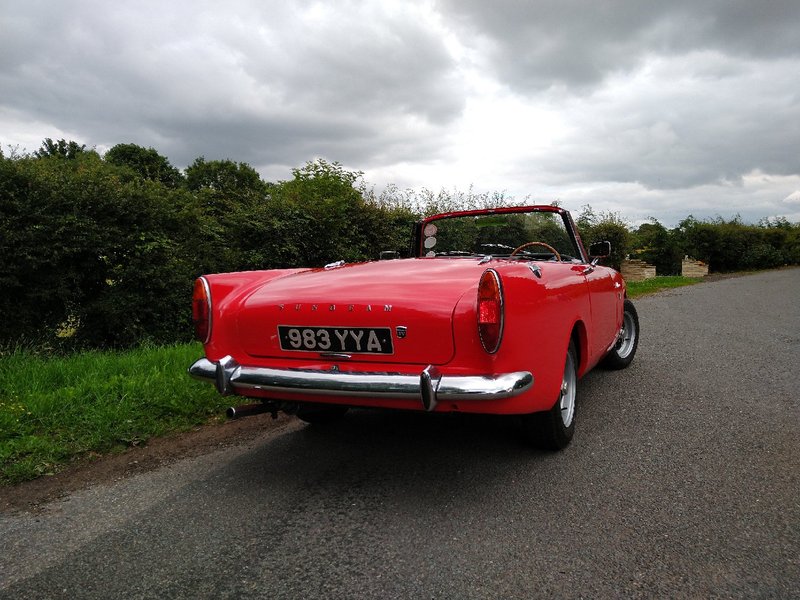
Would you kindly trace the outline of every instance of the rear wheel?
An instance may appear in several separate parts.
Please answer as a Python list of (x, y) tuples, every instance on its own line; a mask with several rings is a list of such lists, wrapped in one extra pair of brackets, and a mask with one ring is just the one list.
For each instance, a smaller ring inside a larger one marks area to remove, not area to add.
[(329, 423), (341, 419), (348, 411), (348, 406), (317, 404), (303, 404), (297, 408), (296, 416), (303, 421), (310, 424), (320, 424)]
[(624, 303), (622, 328), (617, 344), (602, 361), (602, 366), (609, 369), (621, 369), (625, 368), (632, 362), (638, 346), (639, 336), (639, 322), (637, 312), (632, 302), (626, 299)]
[(523, 427), (530, 442), (537, 447), (550, 450), (561, 450), (569, 444), (574, 434), (575, 427), (577, 379), (577, 356), (574, 345), (571, 341), (565, 361), (564, 371), (558, 397), (552, 408), (547, 411), (534, 413), (523, 416)]

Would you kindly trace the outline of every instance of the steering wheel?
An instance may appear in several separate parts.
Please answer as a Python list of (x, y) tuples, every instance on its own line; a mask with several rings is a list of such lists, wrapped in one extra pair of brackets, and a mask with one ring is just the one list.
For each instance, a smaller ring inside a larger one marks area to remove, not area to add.
[(515, 256), (522, 250), (527, 247), (536, 245), (545, 247), (549, 251), (556, 257), (557, 261), (561, 262), (561, 256), (557, 250), (548, 244), (543, 242), (537, 241), (531, 241), (523, 244), (519, 246), (511, 252), (510, 256)]

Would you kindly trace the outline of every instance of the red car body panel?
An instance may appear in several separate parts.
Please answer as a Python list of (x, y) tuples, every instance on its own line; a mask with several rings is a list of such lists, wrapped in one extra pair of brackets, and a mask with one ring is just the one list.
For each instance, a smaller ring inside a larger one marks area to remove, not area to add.
[[(571, 231), (580, 256), (572, 261), (526, 261), (497, 257), (425, 257), (421, 239), (417, 239), (417, 258), (381, 261), (314, 269), (294, 269), (206, 275), (211, 298), (211, 337), (204, 347), (206, 368), (232, 358), (232, 364), (287, 373), (385, 374), (418, 377), (425, 367), (444, 378), (530, 372), (535, 383), (514, 396), (485, 399), (450, 399), (445, 395), (431, 410), (502, 414), (523, 414), (550, 409), (558, 398), (568, 345), (574, 340), (578, 353), (580, 377), (593, 367), (615, 346), (622, 323), (625, 288), (621, 275), (612, 269), (590, 263), (575, 228)], [(232, 392), (262, 399), (424, 410), (425, 406), (416, 399), (385, 394), (332, 395), (309, 389), (275, 391), (266, 384), (247, 388), (232, 386)], [(500, 348), (492, 355), (483, 348), (476, 326), (478, 282), (486, 269), (494, 269), (502, 284), (504, 323)], [(357, 334), (356, 328), (389, 328), (392, 338), (392, 354), (337, 352), (336, 336)], [(314, 348), (282, 349), (278, 326), (330, 330), (308, 341)], [(566, 214), (567, 224), (573, 223), (566, 212), (554, 207), (533, 207), (540, 212)], [(487, 211), (469, 211), (444, 216), (484, 215)], [(518, 212), (522, 208), (495, 209), (500, 214)], [(420, 230), (433, 218), (420, 222)], [(203, 377), (212, 379), (207, 368)]]

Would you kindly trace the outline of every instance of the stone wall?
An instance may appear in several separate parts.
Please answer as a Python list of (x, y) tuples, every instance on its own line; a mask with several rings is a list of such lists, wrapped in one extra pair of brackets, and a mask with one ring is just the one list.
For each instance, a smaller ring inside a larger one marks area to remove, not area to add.
[(626, 281), (640, 281), (651, 278), (656, 277), (656, 268), (655, 266), (638, 259), (626, 259), (622, 261), (621, 268), (621, 274)]
[(708, 275), (708, 265), (704, 262), (691, 259), (687, 256), (682, 261), (681, 275), (685, 277), (692, 277), (699, 278)]

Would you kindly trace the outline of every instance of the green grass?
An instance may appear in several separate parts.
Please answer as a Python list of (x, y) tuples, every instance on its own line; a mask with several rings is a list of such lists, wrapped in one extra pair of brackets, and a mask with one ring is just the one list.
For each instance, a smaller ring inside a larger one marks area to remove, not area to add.
[(191, 379), (186, 372), (187, 367), (203, 353), (199, 343), (176, 346), (145, 348), (124, 352), (87, 352), (65, 357), (44, 357), (22, 350), (0, 356), (0, 484), (15, 483), (53, 473), (79, 458), (119, 450), (145, 442), (148, 438), (191, 428), (223, 413), (227, 403), (212, 386)]
[(635, 282), (626, 282), (628, 297), (635, 298), (654, 293), (666, 289), (681, 287), (696, 284), (701, 282), (703, 278), (691, 278), (679, 276), (659, 276), (657, 277)]

